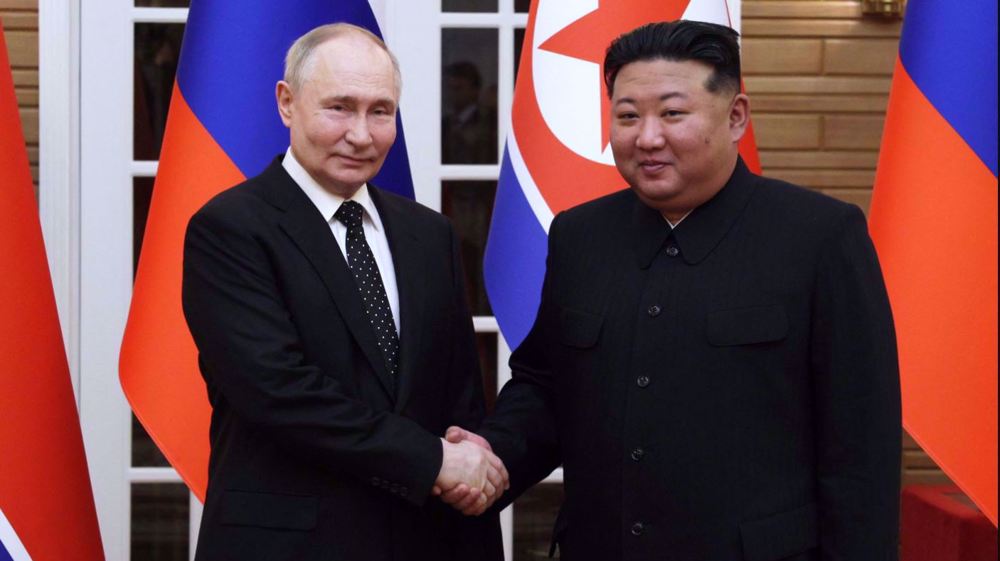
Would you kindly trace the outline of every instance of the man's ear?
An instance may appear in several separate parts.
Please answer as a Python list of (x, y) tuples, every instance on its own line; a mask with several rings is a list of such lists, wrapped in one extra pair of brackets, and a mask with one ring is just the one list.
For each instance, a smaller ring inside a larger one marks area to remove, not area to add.
[(750, 116), (750, 104), (748, 96), (742, 93), (736, 95), (731, 103), (729, 111), (729, 123), (732, 141), (737, 143), (743, 137), (749, 124)]
[(277, 82), (275, 90), (276, 100), (280, 117), (285, 126), (289, 127), (291, 123), (293, 96), (291, 86), (283, 80)]

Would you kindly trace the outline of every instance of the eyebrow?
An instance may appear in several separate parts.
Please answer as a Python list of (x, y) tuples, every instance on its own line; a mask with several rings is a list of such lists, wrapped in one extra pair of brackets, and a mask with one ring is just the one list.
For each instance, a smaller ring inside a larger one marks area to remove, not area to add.
[[(320, 103), (325, 105), (332, 102), (349, 103), (355, 103), (359, 100), (355, 96), (345, 95), (339, 95), (337, 96), (331, 96), (320, 99)], [(395, 100), (388, 98), (379, 98), (375, 100), (375, 104), (384, 104), (394, 108), (396, 104)]]
[[(664, 94), (659, 97), (659, 101), (665, 101), (672, 98), (688, 98), (687, 94), (680, 92), (669, 92)], [(618, 100), (614, 105), (619, 105), (625, 103), (630, 103), (635, 104), (636, 100), (632, 98), (626, 97)]]

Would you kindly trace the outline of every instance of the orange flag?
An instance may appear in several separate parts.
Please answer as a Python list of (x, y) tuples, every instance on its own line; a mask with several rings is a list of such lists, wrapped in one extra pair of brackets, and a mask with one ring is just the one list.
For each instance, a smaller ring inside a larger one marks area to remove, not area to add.
[(997, 89), (997, 4), (995, 0), (956, 2), (941, 0), (912, 1), (908, 6), (893, 80), (870, 215), (870, 227), (883, 267), (897, 328), (902, 390), (904, 426), (911, 435), (996, 526), (997, 520), (998, 480), (998, 272)]
[(4, 38), (0, 32), (0, 268), (0, 459), (0, 561), (96, 561), (104, 559), (77, 411), (55, 303), (38, 214)]

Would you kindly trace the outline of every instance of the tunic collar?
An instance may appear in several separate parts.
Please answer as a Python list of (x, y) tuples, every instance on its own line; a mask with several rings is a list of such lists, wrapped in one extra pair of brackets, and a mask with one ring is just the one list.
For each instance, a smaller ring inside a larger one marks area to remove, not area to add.
[(696, 264), (705, 259), (723, 239), (742, 213), (754, 191), (756, 176), (749, 171), (742, 159), (738, 158), (734, 171), (724, 187), (711, 199), (693, 210), (672, 230), (659, 212), (647, 206), (636, 197), (633, 218), (635, 229), (634, 246), (638, 265), (642, 268), (648, 268), (668, 237), (672, 234), (684, 260), (689, 264)]

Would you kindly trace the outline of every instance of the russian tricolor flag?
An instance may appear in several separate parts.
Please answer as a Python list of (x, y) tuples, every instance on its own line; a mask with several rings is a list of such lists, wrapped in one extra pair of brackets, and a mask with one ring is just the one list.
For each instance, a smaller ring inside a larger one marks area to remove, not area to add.
[[(193, 492), (203, 500), (207, 482), (210, 407), (197, 363), (197, 352), (181, 311), (182, 242), (189, 217), (215, 194), (262, 171), (276, 155), (285, 152), (290, 138), (277, 113), (274, 84), (282, 78), (284, 54), (296, 38), (318, 25), (337, 22), (354, 23), (382, 36), (368, 0), (252, 0), (237, 2), (222, 0), (194, 0), (189, 13), (148, 220), (120, 357), (120, 376), (123, 389), (138, 419)], [(379, 175), (373, 180), (378, 186), (412, 198), (413, 188), (400, 121), (396, 121), (399, 133)]]
[[(485, 280), (490, 302), (508, 346), (515, 349), (531, 329), (539, 304), (547, 250), (547, 232), (555, 213), (627, 186), (615, 168), (609, 144), (609, 103), (603, 83), (601, 66), (606, 48), (615, 37), (648, 22), (687, 19), (714, 23), (739, 29), (739, 0), (584, 0), (578, 1), (534, 0), (531, 5), (512, 106), (512, 120), (504, 153), (484, 264)], [(740, 144), (740, 153), (752, 171), (761, 171), (751, 127)]]
[(998, 277), (997, 0), (910, 0), (907, 7), (886, 121), (869, 221), (884, 271), (897, 327), (902, 388), (904, 425), (908, 432), (996, 525), (997, 519), (998, 436), (997, 393)]

